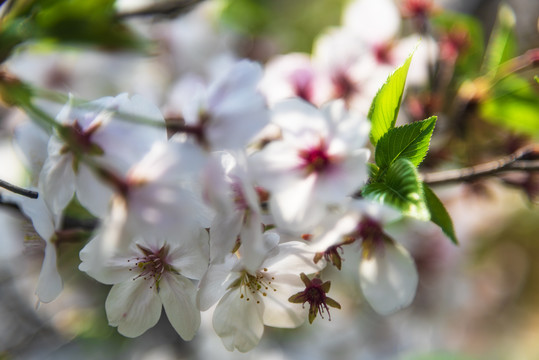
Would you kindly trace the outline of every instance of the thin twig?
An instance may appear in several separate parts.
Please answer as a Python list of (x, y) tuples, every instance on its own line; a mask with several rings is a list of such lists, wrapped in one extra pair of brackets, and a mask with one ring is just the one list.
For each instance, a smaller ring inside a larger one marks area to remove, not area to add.
[(465, 168), (431, 173), (426, 173), (421, 175), (424, 183), (431, 185), (437, 185), (470, 181), (483, 177), (496, 175), (504, 172), (523, 171), (530, 172), (539, 171), (539, 145), (532, 145), (521, 148), (512, 154), (497, 160)]
[(14, 185), (2, 180), (0, 180), (0, 187), (2, 187), (10, 191), (29, 198), (36, 199), (38, 198), (38, 193), (34, 191), (28, 190)]
[(158, 15), (165, 16), (176, 16), (183, 13), (190, 11), (193, 7), (205, 0), (177, 0), (179, 1), (174, 1), (159, 3), (155, 4), (131, 11), (121, 12), (117, 13), (115, 17), (122, 19), (137, 17), (152, 16)]

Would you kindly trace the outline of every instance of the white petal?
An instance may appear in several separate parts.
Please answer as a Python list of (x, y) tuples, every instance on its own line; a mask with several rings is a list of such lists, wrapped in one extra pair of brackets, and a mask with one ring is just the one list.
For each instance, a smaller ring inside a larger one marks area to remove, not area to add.
[(407, 306), (413, 301), (418, 283), (418, 276), (414, 261), (406, 250), (400, 244), (391, 244), (386, 242), (383, 251), (376, 251), (370, 259), (364, 259), (360, 262), (359, 269), (360, 285), (365, 297), (374, 310), (381, 315), (387, 315)]
[(170, 260), (169, 264), (184, 276), (193, 279), (199, 280), (207, 270), (209, 261), (209, 237), (207, 231), (204, 229), (199, 229), (192, 237), (180, 239), (177, 243), (170, 241), (171, 249), (169, 256)]
[(300, 233), (308, 232), (321, 221), (326, 212), (326, 206), (315, 198), (315, 188), (317, 177), (315, 174), (311, 174), (307, 179), (289, 184), (289, 187), (271, 195), (270, 208), (275, 220), (276, 224), (280, 227), (291, 232)]
[(318, 178), (316, 196), (325, 203), (332, 204), (342, 203), (345, 199), (363, 186), (368, 178), (367, 171), (367, 163), (370, 153), (368, 149), (359, 149), (342, 156), (343, 158), (325, 173), (321, 174)]
[(358, 212), (353, 211), (347, 213), (337, 220), (333, 226), (327, 231), (322, 234), (311, 242), (311, 249), (316, 252), (320, 252), (325, 251), (329, 247), (335, 245), (343, 240), (343, 236), (348, 234), (354, 230), (358, 224), (360, 217)]
[(241, 148), (268, 123), (268, 115), (263, 96), (256, 91), (256, 87), (262, 76), (262, 70), (259, 64), (248, 61), (240, 61), (230, 71), (212, 85), (208, 91), (208, 107), (211, 114), (211, 121), (206, 135), (214, 150)]
[(264, 307), (263, 321), (265, 325), (283, 328), (294, 328), (302, 324), (306, 318), (306, 310), (299, 304), (295, 304), (288, 301), (289, 297), (299, 292), (304, 290), (305, 287), (298, 274), (276, 274), (267, 292), (267, 296), (263, 297), (265, 308)]
[(240, 232), (241, 240), (241, 251), (242, 261), (247, 271), (253, 273), (259, 268), (269, 252), (275, 245), (264, 241), (262, 230), (262, 223), (259, 215), (255, 212), (251, 212), (243, 225)]
[(304, 173), (300, 168), (303, 162), (298, 155), (299, 148), (295, 142), (274, 141), (269, 144), (261, 151), (250, 157), (250, 164), (255, 175), (258, 183), (265, 188), (271, 191), (275, 191), (288, 188), (290, 183), (300, 181), (304, 178)]
[(226, 348), (231, 352), (235, 348), (242, 352), (246, 352), (256, 347), (262, 336), (264, 329), (262, 317), (264, 306), (258, 295), (254, 295), (247, 300), (247, 296), (240, 298), (241, 295), (239, 289), (235, 289), (226, 293), (217, 306), (214, 312), (213, 319), (213, 326), (218, 336), (220, 336)]
[(221, 261), (221, 258), (225, 256), (232, 251), (236, 243), (237, 236), (239, 235), (242, 225), (243, 215), (241, 211), (232, 210), (232, 213), (224, 213), (221, 211), (217, 212), (210, 228), (210, 257), (212, 261), (216, 260)]
[(48, 241), (45, 250), (45, 254), (36, 289), (36, 294), (38, 297), (40, 302), (47, 303), (53, 301), (60, 293), (63, 287), (61, 278), (58, 272), (56, 263), (57, 257), (55, 245), (49, 242)]
[(299, 274), (302, 273), (311, 274), (321, 270), (326, 265), (322, 260), (316, 264), (313, 261), (315, 253), (305, 244), (298, 241), (292, 241), (278, 245), (278, 253), (274, 256), (270, 257), (263, 263), (263, 267), (267, 268), (269, 273), (282, 274), (286, 273), (293, 274), (297, 274), (299, 280)]
[(57, 141), (53, 136), (49, 143), (49, 157), (47, 158), (40, 174), (39, 183), (40, 192), (51, 209), (54, 214), (58, 214), (63, 211), (72, 198), (75, 190), (75, 176), (73, 168), (73, 155), (69, 154), (57, 154), (51, 152), (51, 148), (54, 148)]
[(397, 7), (392, 0), (361, 0), (351, 2), (344, 14), (343, 19), (343, 26), (353, 32), (367, 42), (371, 44), (377, 44), (385, 42), (389, 40), (396, 35), (400, 27), (401, 21), (401, 17)]
[(15, 194), (6, 194), (2, 196), (6, 199), (8, 198), (21, 206), (23, 213), (29, 217), (37, 233), (47, 242), (51, 239), (55, 231), (55, 225), (53, 215), (44, 200), (44, 199), (41, 193), (37, 199), (32, 199)]
[(381, 224), (386, 225), (396, 221), (402, 218), (402, 213), (393, 207), (376, 202), (368, 200), (361, 199), (352, 202), (350, 207), (357, 209), (362, 214), (380, 222)]
[(14, 141), (22, 156), (22, 158), (26, 160), (26, 166), (32, 171), (30, 172), (38, 175), (47, 157), (47, 145), (50, 136), (40, 127), (31, 120), (20, 125), (15, 129), (14, 136)]
[(136, 337), (142, 334), (157, 323), (160, 317), (161, 313), (162, 304), (155, 287), (150, 288), (153, 282), (143, 279), (142, 277), (135, 280), (130, 280), (114, 285), (110, 291), (105, 303), (105, 307), (107, 315), (109, 321), (109, 325), (118, 327), (118, 332), (127, 337)]
[[(114, 253), (101, 258), (102, 254), (100, 252), (103, 246), (103, 237), (99, 234), (88, 243), (80, 252), (79, 255), (81, 262), (79, 266), (79, 270), (83, 271), (98, 281), (105, 284), (114, 284), (125, 281), (136, 276), (130, 269), (135, 265), (127, 261), (134, 258), (139, 255), (133, 252), (127, 251), (123, 254)], [(96, 261), (100, 259), (102, 261)]]
[(104, 218), (107, 212), (111, 198), (113, 194), (112, 189), (94, 175), (92, 171), (85, 164), (80, 164), (78, 173), (76, 176), (76, 191), (77, 197), (81, 204), (95, 216), (99, 218)]
[(161, 279), (160, 284), (159, 294), (169, 321), (179, 335), (185, 340), (191, 340), (196, 333), (200, 325), (200, 312), (196, 305), (196, 288), (191, 281), (184, 277), (172, 274), (168, 274)]
[(236, 279), (231, 272), (232, 268), (239, 262), (238, 258), (233, 254), (229, 254), (225, 259), (225, 262), (211, 264), (199, 283), (199, 290), (197, 296), (197, 305), (201, 311), (206, 311), (220, 299), (225, 294), (228, 289), (228, 286)]
[(299, 98), (292, 98), (277, 103), (272, 110), (272, 116), (271, 121), (279, 126), (284, 132), (283, 137), (287, 134), (299, 135), (307, 129), (311, 131), (316, 131), (325, 134), (327, 125), (323, 114), (313, 105)]

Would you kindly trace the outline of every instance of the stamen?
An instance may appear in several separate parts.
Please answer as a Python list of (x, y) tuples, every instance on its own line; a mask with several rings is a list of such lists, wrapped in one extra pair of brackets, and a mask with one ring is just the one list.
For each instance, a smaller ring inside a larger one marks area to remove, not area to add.
[[(249, 293), (253, 295), (260, 294), (265, 297), (267, 296), (267, 290), (271, 289), (275, 292), (278, 290), (272, 286), (270, 279), (266, 273), (268, 269), (264, 267), (263, 272), (257, 272), (256, 275), (252, 275), (246, 272), (243, 273), (239, 280), (240, 280), (238, 285), (240, 289), (240, 298), (248, 301), (251, 299), (245, 295)], [(275, 278), (271, 276), (271, 280), (274, 280)], [(261, 301), (257, 300), (257, 305)]]
[(168, 245), (163, 246), (157, 251), (153, 251), (138, 244), (136, 246), (140, 249), (144, 256), (128, 259), (128, 262), (135, 261), (134, 266), (128, 270), (131, 271), (135, 270), (139, 274), (133, 278), (133, 281), (141, 278), (144, 280), (151, 280), (152, 282), (150, 289), (154, 287), (159, 288), (159, 282), (163, 274), (167, 271), (175, 271), (167, 262), (167, 258), (169, 249)]

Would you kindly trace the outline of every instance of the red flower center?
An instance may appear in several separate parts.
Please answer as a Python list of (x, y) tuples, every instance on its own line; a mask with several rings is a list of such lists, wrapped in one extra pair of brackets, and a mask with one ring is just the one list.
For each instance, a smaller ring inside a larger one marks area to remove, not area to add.
[(323, 142), (321, 141), (320, 145), (317, 147), (304, 150), (301, 150), (299, 154), (300, 157), (303, 161), (302, 168), (306, 169), (307, 173), (310, 174), (314, 172), (319, 173), (323, 172), (329, 167), (331, 163), (331, 159)]

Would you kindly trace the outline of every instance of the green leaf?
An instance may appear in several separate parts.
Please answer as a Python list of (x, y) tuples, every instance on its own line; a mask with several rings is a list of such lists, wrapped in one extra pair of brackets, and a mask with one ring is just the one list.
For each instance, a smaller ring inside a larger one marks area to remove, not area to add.
[(539, 84), (539, 76), (535, 75), (534, 78), (534, 80), (537, 81), (535, 82)]
[(431, 215), (431, 221), (440, 227), (444, 233), (454, 244), (458, 244), (458, 242), (454, 229), (452, 220), (444, 205), (432, 190), (425, 184), (423, 184), (423, 188), (426, 202)]
[(479, 112), (484, 119), (496, 125), (502, 126), (512, 131), (529, 135), (535, 138), (539, 138), (539, 93), (533, 84), (526, 80), (516, 75), (512, 75), (501, 80), (495, 85), (490, 94), (485, 100), (480, 103)]
[(378, 201), (383, 204), (389, 205), (401, 210), (404, 214), (418, 219), (427, 221), (430, 220), (430, 214), (424, 198), (423, 188), (414, 164), (405, 158), (400, 158), (389, 167), (384, 182), (372, 183), (365, 186), (362, 191), (363, 196)]
[(498, 71), (499, 66), (504, 62), (515, 56), (516, 50), (516, 39), (514, 31), (516, 20), (514, 12), (507, 4), (502, 4), (498, 11), (498, 15), (496, 24), (491, 34), (488, 44), (482, 68), (483, 74), (490, 73), (490, 76), (495, 77)]
[(420, 164), (426, 155), (429, 147), (430, 141), (435, 125), (437, 117), (433, 116), (425, 120), (394, 128), (389, 130), (378, 142), (375, 151), (375, 160), (377, 165), (381, 168), (387, 168), (399, 158), (406, 158), (412, 162), (416, 167)]
[(370, 139), (374, 146), (382, 136), (390, 129), (394, 127), (401, 103), (405, 83), (408, 71), (413, 54), (409, 55), (404, 64), (392, 73), (377, 93), (371, 105), (368, 116), (371, 122), (371, 128)]

